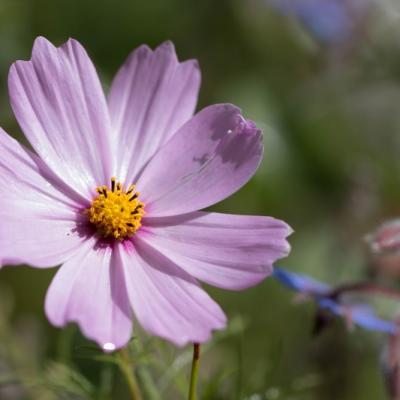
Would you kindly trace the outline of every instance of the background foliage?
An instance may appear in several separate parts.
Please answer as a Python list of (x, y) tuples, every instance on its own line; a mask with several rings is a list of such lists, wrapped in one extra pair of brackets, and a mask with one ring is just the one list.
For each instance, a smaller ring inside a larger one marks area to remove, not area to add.
[[(148, 1), (118, 0), (0, 0), (0, 124), (8, 132), (21, 140), (20, 131), (9, 108), (6, 82), (9, 65), (17, 59), (28, 59), (34, 38), (40, 34), (59, 44), (71, 36), (82, 42), (95, 62), (106, 88), (117, 68), (132, 49), (145, 42), (153, 47), (167, 39), (174, 41), (180, 59), (198, 58), (202, 71), (203, 81), (198, 108), (217, 102), (234, 102), (264, 130), (266, 151), (263, 163), (255, 178), (238, 193), (213, 209), (223, 212), (272, 215), (290, 222), (296, 232), (291, 238), (292, 255), (280, 264), (292, 270), (305, 272), (332, 283), (376, 274), (379, 265), (369, 258), (363, 237), (381, 221), (400, 215), (400, 34), (399, 15), (395, 3), (364, 1), (362, 7), (353, 7), (354, 1), (338, 0), (346, 10), (322, 22), (291, 7), (294, 3), (259, 0)], [(202, 399), (378, 400), (386, 398), (378, 362), (385, 337), (356, 330), (349, 335), (344, 325), (339, 322), (316, 338), (312, 336), (314, 309), (312, 304), (292, 305), (292, 294), (268, 279), (258, 287), (239, 293), (208, 289), (230, 316), (230, 327), (204, 348), (200, 390)], [(0, 399), (128, 399), (126, 388), (113, 359), (103, 356), (72, 327), (62, 331), (52, 328), (46, 320), (43, 311), (44, 294), (55, 270), (36, 271), (27, 267), (7, 267), (0, 273)], [(185, 398), (192, 349), (176, 349), (161, 340), (150, 338), (141, 332), (131, 345), (140, 378), (146, 388), (148, 399)], [(381, 304), (381, 310), (390, 316), (396, 311), (396, 305)], [(390, 261), (395, 271), (400, 265), (395, 259)], [(328, 24), (335, 24), (327, 33), (322, 29)], [(161, 393), (152, 392), (152, 380)]]

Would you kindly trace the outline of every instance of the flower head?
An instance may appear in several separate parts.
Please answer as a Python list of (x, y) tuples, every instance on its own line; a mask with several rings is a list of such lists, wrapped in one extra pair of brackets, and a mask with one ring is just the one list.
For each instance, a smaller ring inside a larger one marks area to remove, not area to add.
[(31, 61), (18, 61), (10, 68), (9, 89), (13, 111), (35, 154), (0, 130), (0, 214), (0, 260), (2, 264), (26, 263), (41, 269), (62, 264), (48, 290), (45, 303), (46, 315), (55, 326), (63, 326), (71, 321), (77, 322), (84, 334), (108, 351), (125, 345), (131, 336), (133, 315), (147, 331), (180, 345), (209, 340), (212, 330), (225, 328), (226, 317), (220, 308), (200, 286), (199, 281), (227, 289), (239, 290), (256, 284), (271, 274), (273, 262), (289, 253), (286, 238), (292, 230), (284, 222), (268, 217), (228, 215), (197, 211), (225, 198), (243, 186), (256, 171), (263, 155), (262, 134), (253, 122), (246, 120), (234, 105), (220, 104), (207, 107), (193, 116), (200, 83), (200, 72), (196, 61), (178, 62), (172, 43), (166, 42), (154, 51), (143, 45), (130, 55), (113, 80), (109, 95), (105, 97), (95, 69), (83, 47), (74, 39), (57, 48), (42, 37), (35, 41)]
[(365, 329), (370, 330), (382, 331), (393, 334), (398, 331), (396, 323), (392, 321), (382, 319), (377, 316), (372, 308), (366, 304), (348, 303), (344, 302), (339, 296), (335, 295), (333, 288), (306, 275), (291, 272), (281, 268), (275, 268), (273, 275), (278, 281), (293, 290), (305, 294), (315, 302), (320, 310), (324, 310), (342, 318), (351, 326), (355, 324)]

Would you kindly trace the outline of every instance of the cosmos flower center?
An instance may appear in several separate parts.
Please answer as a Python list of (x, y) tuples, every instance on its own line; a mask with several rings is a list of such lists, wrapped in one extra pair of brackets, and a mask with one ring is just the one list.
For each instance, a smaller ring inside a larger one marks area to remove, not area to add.
[(105, 185), (96, 188), (98, 196), (94, 198), (90, 207), (86, 209), (84, 213), (86, 214), (89, 220), (96, 228), (99, 233), (104, 237), (112, 237), (118, 240), (122, 240), (127, 237), (132, 236), (141, 226), (141, 220), (144, 213), (144, 203), (139, 200), (139, 193), (135, 189), (135, 185), (132, 185), (125, 191), (122, 184), (113, 177), (111, 180), (111, 184), (110, 188)]

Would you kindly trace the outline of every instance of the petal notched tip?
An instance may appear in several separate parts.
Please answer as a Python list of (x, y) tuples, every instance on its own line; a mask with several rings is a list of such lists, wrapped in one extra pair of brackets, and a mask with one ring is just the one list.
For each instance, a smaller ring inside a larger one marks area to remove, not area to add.
[(190, 68), (194, 70), (198, 73), (200, 73), (200, 68), (199, 63), (197, 59), (190, 59), (180, 62), (180, 65), (183, 69), (185, 67)]
[(167, 40), (160, 44), (154, 51), (155, 55), (156, 54), (164, 53), (167, 57), (169, 57), (171, 61), (175, 63), (175, 64), (186, 65), (190, 64), (193, 68), (193, 65), (197, 69), (199, 69), (198, 61), (195, 59), (191, 59), (183, 61), (180, 62), (177, 55), (174, 43), (170, 40)]
[(131, 52), (131, 53), (128, 58), (128, 61), (129, 63), (134, 62), (134, 61), (136, 57), (140, 60), (146, 59), (148, 57), (154, 52), (152, 50), (148, 45), (144, 44), (142, 45), (141, 45)]
[(37, 51), (41, 51), (44, 48), (50, 47), (54, 48), (55, 46), (46, 38), (42, 36), (38, 36), (34, 41), (32, 51), (32, 58)]
[(281, 220), (274, 218), (276, 233), (275, 231), (276, 239), (276, 245), (280, 250), (281, 254), (273, 261), (275, 262), (279, 260), (288, 256), (291, 251), (291, 245), (287, 239), (294, 231), (287, 223)]
[(290, 244), (287, 240), (287, 238), (293, 234), (295, 232), (293, 228), (285, 222), (284, 221), (280, 221), (280, 222), (283, 226), (285, 230), (283, 237), (285, 239), (284, 243), (285, 241), (286, 249), (285, 247), (286, 256), (290, 253), (291, 249), (291, 245)]
[(88, 339), (96, 343), (104, 352), (109, 353), (124, 347), (127, 345), (131, 338), (131, 335), (119, 338), (118, 337), (118, 341), (113, 339), (112, 337), (106, 341), (104, 337), (100, 337), (96, 333), (92, 332), (92, 328), (88, 327), (86, 322), (79, 317), (75, 318), (69, 318), (64, 316), (64, 318), (58, 318), (54, 316), (50, 309), (52, 305), (47, 305), (47, 302), (45, 302), (45, 313), (47, 318), (53, 326), (62, 329), (72, 324), (76, 324), (79, 328), (83, 335)]
[(172, 41), (171, 40), (167, 40), (162, 43), (155, 49), (155, 53), (161, 52), (165, 52), (175, 59), (177, 62), (178, 60), (175, 47)]
[(150, 57), (164, 57), (174, 64), (184, 66), (188, 66), (195, 67), (195, 69), (199, 70), (198, 60), (194, 59), (191, 59), (180, 62), (177, 55), (173, 41), (167, 40), (154, 49), (145, 44), (141, 45), (134, 50), (132, 52), (129, 57), (129, 60), (134, 60), (137, 56), (141, 60)]
[(221, 311), (219, 316), (218, 314), (218, 320), (214, 326), (210, 327), (204, 328), (202, 332), (198, 332), (195, 336), (191, 335), (184, 335), (176, 337), (172, 337), (168, 335), (164, 335), (159, 332), (153, 332), (154, 335), (162, 338), (172, 343), (178, 347), (183, 347), (190, 344), (197, 343), (201, 343), (199, 344), (205, 343), (211, 340), (212, 336), (215, 331), (224, 330), (227, 325), (227, 318), (225, 314)]
[(237, 132), (238, 133), (248, 135), (261, 135), (262, 133), (261, 129), (257, 128), (256, 123), (250, 119), (246, 120), (241, 114), (238, 119)]
[(51, 57), (51, 55), (56, 53), (60, 48), (62, 48), (67, 45), (70, 40), (64, 43), (59, 47), (57, 47), (47, 39), (44, 37), (40, 36), (35, 39), (32, 49), (31, 58), (26, 62), (35, 62), (36, 59), (39, 63), (43, 57)]
[(34, 41), (32, 49), (31, 57), (28, 61), (33, 61), (41, 56), (45, 53), (48, 55), (52, 52), (62, 51), (67, 52), (69, 50), (73, 51), (77, 49), (83, 52), (87, 55), (87, 53), (84, 47), (79, 41), (71, 37), (70, 37), (64, 42), (63, 42), (58, 46), (56, 46), (50, 41), (46, 38), (42, 36), (38, 36)]
[(87, 52), (80, 42), (73, 38), (68, 38), (68, 40), (60, 45), (57, 49), (64, 51), (65, 51), (67, 54), (69, 50), (73, 52), (77, 50), (82, 51), (86, 56), (87, 54)]
[[(232, 104), (227, 103), (225, 104), (219, 104), (215, 106), (220, 107), (225, 113), (231, 113), (231, 126), (225, 133), (228, 135), (236, 134), (237, 135), (243, 135), (253, 139), (256, 137), (262, 142), (262, 129), (258, 128), (255, 122), (250, 119), (246, 119), (243, 115), (241, 109), (236, 106)], [(209, 107), (214, 107), (213, 105)]]
[(195, 73), (200, 77), (200, 67), (197, 59), (190, 59), (183, 61), (179, 61), (176, 51), (175, 46), (172, 41), (168, 40), (159, 45), (154, 51), (154, 56), (158, 56), (156, 55), (167, 57), (171, 63), (177, 66), (177, 68), (184, 70), (187, 69), (191, 73)]
[(42, 36), (39, 36), (35, 38), (33, 45), (30, 58), (27, 60), (18, 60), (13, 63), (10, 68), (10, 72), (20, 65), (27, 64), (31, 63), (33, 61), (38, 60), (45, 55), (49, 57), (52, 52), (56, 52), (60, 50), (65, 50), (69, 48), (73, 49), (78, 48), (82, 50), (86, 53), (86, 51), (79, 41), (75, 39), (70, 37), (67, 41), (63, 42), (60, 46), (56, 46), (46, 38)]
[[(235, 106), (230, 104), (221, 104), (216, 107), (221, 107), (221, 113), (225, 113), (226, 122), (225, 126), (215, 126), (214, 129), (213, 139), (220, 141), (215, 153), (221, 156), (223, 163), (229, 162), (234, 164), (236, 169), (244, 167), (247, 163), (256, 161), (256, 165), (255, 171), (261, 162), (264, 149), (263, 144), (263, 138), (262, 131), (258, 129), (253, 121), (245, 119), (241, 113), (241, 110)], [(247, 182), (253, 174), (249, 174), (248, 178), (243, 184)]]

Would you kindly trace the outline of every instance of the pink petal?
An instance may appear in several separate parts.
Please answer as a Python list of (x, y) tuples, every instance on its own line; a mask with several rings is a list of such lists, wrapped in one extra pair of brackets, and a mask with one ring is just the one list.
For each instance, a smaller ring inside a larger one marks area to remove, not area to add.
[(82, 207), (81, 198), (51, 175), (37, 157), (0, 129), (0, 264), (12, 264), (27, 263), (40, 267), (48, 267), (60, 264), (72, 255), (80, 245), (83, 240), (82, 236), (77, 230), (77, 218)]
[[(46, 211), (39, 208), (31, 208), (32, 213), (24, 211), (19, 212), (19, 208), (9, 204), (5, 207), (2, 202), (0, 205), (3, 209), (0, 213), (1, 224), (0, 225), (0, 266), (6, 265), (27, 264), (40, 268), (46, 268), (56, 266), (68, 259), (78, 250), (84, 240), (77, 231), (76, 224), (73, 220), (58, 220), (58, 214), (50, 210)], [(16, 215), (10, 217), (10, 212), (16, 212)]]
[(107, 104), (94, 67), (83, 47), (77, 42), (71, 39), (58, 49), (44, 38), (37, 38), (34, 44), (31, 61), (18, 61), (12, 65), (9, 75), (9, 89), (12, 108), (20, 125), (31, 144), (50, 169), (71, 186), (88, 198), (97, 186), (108, 182), (111, 174), (111, 162), (110, 127)]
[(153, 51), (146, 46), (142, 46), (132, 52), (117, 74), (112, 84), (108, 100), (113, 129), (118, 137), (119, 147), (118, 151), (119, 159), (123, 161), (117, 174), (118, 178), (128, 183), (135, 182), (137, 174), (159, 147), (176, 132), (181, 125), (192, 117), (196, 105), (200, 82), (200, 74), (197, 62), (193, 59), (182, 63), (178, 62), (173, 44), (166, 42)]
[(148, 217), (170, 216), (189, 212), (204, 208), (224, 199), (245, 184), (255, 172), (262, 158), (263, 149), (261, 133), (251, 121), (245, 121), (240, 114), (240, 110), (234, 106), (221, 104), (208, 107), (198, 113), (180, 129), (166, 145), (162, 147), (150, 161), (137, 183), (137, 187), (145, 204)]
[(53, 325), (60, 327), (64, 326), (69, 322), (76, 322), (86, 337), (95, 341), (105, 350), (111, 350), (122, 347), (130, 340), (132, 327), (131, 312), (124, 282), (121, 267), (113, 255), (113, 250), (109, 247), (102, 247), (96, 244), (95, 239), (89, 239), (76, 255), (60, 267), (51, 284), (46, 295), (45, 306), (46, 315)]
[(140, 323), (148, 332), (166, 339), (181, 347), (190, 342), (205, 342), (210, 338), (212, 330), (225, 328), (226, 318), (219, 306), (201, 289), (196, 280), (179, 268), (172, 262), (158, 251), (150, 247), (136, 236), (134, 240), (134, 246), (126, 241), (125, 248), (119, 247), (119, 256), (124, 269), (128, 293), (135, 315)]
[(200, 212), (196, 212), (182, 216), (146, 219), (143, 229), (142, 238), (153, 247), (157, 249), (189, 274), (209, 284), (227, 289), (239, 290), (255, 285), (272, 273), (273, 263), (279, 259), (288, 255), (290, 248), (286, 238), (293, 230), (284, 222), (270, 217), (232, 215)]

